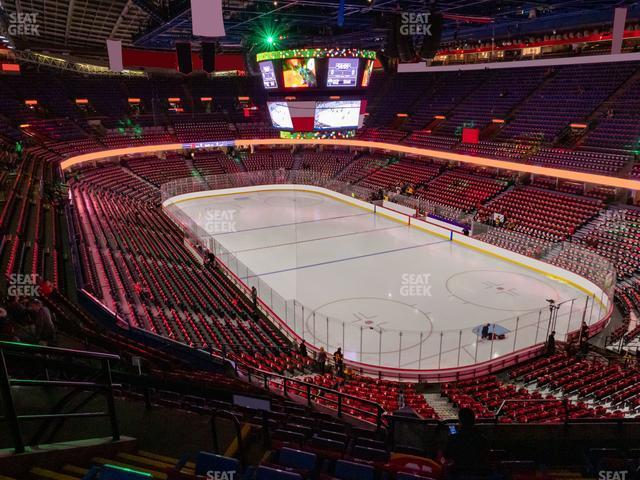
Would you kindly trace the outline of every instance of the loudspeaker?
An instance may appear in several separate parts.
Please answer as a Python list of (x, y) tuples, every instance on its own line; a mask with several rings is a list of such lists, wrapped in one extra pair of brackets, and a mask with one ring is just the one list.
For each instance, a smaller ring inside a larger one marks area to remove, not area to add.
[(438, 50), (440, 45), (443, 27), (443, 19), (442, 15), (438, 13), (430, 14), (429, 21), (430, 19), (430, 31), (431, 35), (425, 35), (423, 41), (419, 54), (423, 60), (428, 60), (433, 59)]
[(397, 47), (398, 55), (401, 61), (406, 62), (412, 60), (415, 56), (415, 49), (413, 44), (413, 40), (412, 36), (407, 34), (403, 34), (402, 31), (398, 31), (397, 38)]
[(382, 52), (377, 52), (377, 58), (382, 66), (384, 73), (393, 73), (397, 68), (397, 59), (392, 59), (388, 57)]
[(257, 76), (261, 75), (260, 69), (256, 59), (256, 54), (253, 48), (249, 48), (244, 50), (244, 61), (247, 73), (251, 76)]
[(413, 43), (413, 39), (409, 31), (403, 28), (402, 14), (394, 14), (391, 23), (387, 46), (384, 53), (391, 59), (399, 59), (404, 62), (410, 61), (415, 55), (415, 49)]
[(389, 22), (389, 29), (387, 37), (387, 40), (384, 51), (385, 56), (392, 59), (394, 58), (398, 58), (399, 55), (398, 50), (398, 37), (400, 26), (400, 15), (395, 14), (391, 18)]
[(181, 73), (186, 74), (191, 73), (193, 68), (192, 66), (191, 47), (191, 43), (175, 43), (178, 62), (178, 69)]
[(203, 70), (208, 73), (215, 71), (216, 44), (212, 42), (203, 42), (201, 46), (201, 54), (203, 66)]

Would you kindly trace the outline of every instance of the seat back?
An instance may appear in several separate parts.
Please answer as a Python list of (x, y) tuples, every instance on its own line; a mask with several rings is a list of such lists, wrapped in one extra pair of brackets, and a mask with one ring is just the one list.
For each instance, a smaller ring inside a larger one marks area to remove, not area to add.
[(334, 476), (342, 480), (373, 480), (375, 472), (373, 466), (342, 460), (338, 460), (335, 465)]
[(314, 469), (316, 464), (317, 458), (316, 454), (312, 453), (285, 447), (280, 449), (278, 457), (278, 463), (284, 466), (297, 469), (310, 471)]
[(381, 441), (364, 437), (357, 437), (355, 440), (355, 445), (365, 447), (383, 450), (385, 449), (385, 443)]
[(256, 471), (256, 480), (302, 480), (301, 475), (297, 473), (284, 471), (282, 470), (265, 466), (260, 466)]
[(274, 432), (272, 436), (272, 440), (277, 440), (288, 443), (297, 443), (301, 446), (304, 441), (305, 437), (302, 433), (298, 432), (291, 431), (286, 429), (279, 429)]
[(500, 461), (500, 471), (507, 475), (512, 474), (529, 474), (537, 472), (537, 464), (533, 461)]
[(322, 430), (318, 435), (323, 438), (339, 442), (346, 444), (348, 439), (346, 434), (339, 432)]
[(389, 453), (385, 450), (375, 448), (371, 448), (363, 446), (356, 446), (353, 450), (353, 457), (371, 461), (380, 462), (386, 462), (389, 458)]
[(328, 451), (334, 451), (340, 453), (344, 451), (346, 447), (345, 443), (338, 441), (322, 437), (317, 434), (315, 434), (312, 438), (311, 444), (313, 448)]
[(398, 472), (396, 476), (396, 480), (434, 480), (434, 478), (433, 477), (429, 477), (403, 472)]

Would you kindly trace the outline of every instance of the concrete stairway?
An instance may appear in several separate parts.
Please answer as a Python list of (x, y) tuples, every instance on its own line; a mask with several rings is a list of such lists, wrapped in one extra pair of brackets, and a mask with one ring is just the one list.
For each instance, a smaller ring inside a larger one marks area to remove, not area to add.
[(458, 409), (449, 401), (447, 397), (443, 397), (438, 393), (425, 393), (424, 396), (427, 402), (435, 411), (441, 420), (454, 419), (458, 419)]

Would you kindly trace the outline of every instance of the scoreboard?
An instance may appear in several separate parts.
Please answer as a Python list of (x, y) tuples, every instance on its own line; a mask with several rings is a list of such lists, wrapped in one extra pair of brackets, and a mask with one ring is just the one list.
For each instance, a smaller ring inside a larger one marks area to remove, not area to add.
[(375, 52), (357, 49), (337, 49), (318, 48), (314, 49), (298, 49), (268, 52), (264, 52), (257, 55), (257, 61), (260, 67), (264, 88), (269, 91), (291, 92), (302, 89), (309, 90), (318, 90), (338, 88), (361, 89), (367, 88), (375, 60)]
[(333, 132), (342, 135), (361, 126), (366, 110), (365, 94), (374, 68), (375, 52), (356, 49), (332, 48), (318, 48), (314, 49), (297, 49), (259, 53), (257, 59), (260, 69), (263, 85), (268, 95), (267, 106), (273, 127), (290, 136), (292, 132), (317, 132), (323, 136), (329, 135)]
[(319, 98), (315, 100), (267, 100), (267, 106), (271, 119), (273, 127), (279, 130), (302, 131), (323, 131), (348, 129), (352, 130), (362, 126), (366, 107), (366, 100), (360, 99), (329, 99)]
[(346, 59), (336, 58), (330, 58), (328, 66), (327, 83), (327, 87), (356, 87), (358, 79), (358, 71), (359, 59), (345, 58)]

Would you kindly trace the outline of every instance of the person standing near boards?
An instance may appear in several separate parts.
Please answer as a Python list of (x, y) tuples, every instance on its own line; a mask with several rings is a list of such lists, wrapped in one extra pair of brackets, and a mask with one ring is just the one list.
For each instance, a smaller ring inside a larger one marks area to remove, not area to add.
[(298, 350), (298, 352), (301, 356), (306, 358), (308, 355), (308, 353), (306, 345), (303, 339), (300, 344)]
[(581, 326), (579, 342), (580, 348), (580, 352), (585, 356), (588, 352), (589, 329), (587, 322), (583, 321)]
[(555, 339), (555, 331), (552, 331), (549, 336), (547, 342), (547, 355), (549, 356), (554, 355), (556, 350)]
[(333, 355), (335, 364), (336, 371), (336, 375), (340, 377), (342, 377), (344, 372), (344, 357), (342, 353), (340, 346)]
[(489, 330), (490, 324), (488, 323), (482, 327), (481, 334), (481, 338), (484, 340), (489, 338)]
[(257, 307), (257, 303), (258, 295), (257, 290), (255, 286), (254, 285), (251, 289), (251, 297), (253, 304), (254, 307)]
[(321, 347), (317, 357), (317, 362), (320, 373), (324, 375), (327, 357), (327, 355), (323, 347)]

